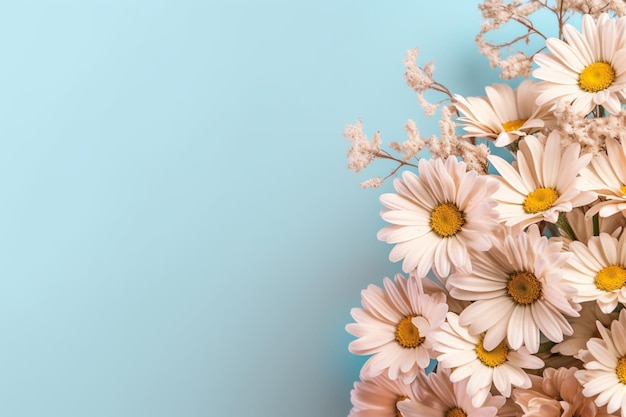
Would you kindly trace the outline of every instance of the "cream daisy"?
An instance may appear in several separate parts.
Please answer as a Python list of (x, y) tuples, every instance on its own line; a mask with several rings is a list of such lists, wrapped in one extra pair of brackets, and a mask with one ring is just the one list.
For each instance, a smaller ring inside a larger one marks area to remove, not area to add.
[(417, 277), (411, 276), (408, 280), (398, 273), (393, 281), (388, 278), (384, 279), (384, 290), (372, 284), (362, 291), (362, 308), (353, 308), (350, 313), (356, 322), (346, 325), (346, 330), (358, 338), (349, 344), (349, 349), (352, 353), (362, 355), (372, 355), (362, 367), (362, 376), (368, 378), (374, 377), (386, 371), (390, 379), (401, 379), (407, 383), (413, 380), (419, 370), (428, 367), (431, 359), (431, 335), (433, 330), (438, 328), (445, 319), (448, 308), (444, 293), (425, 294)]
[(528, 232), (508, 233), (499, 244), (495, 244), (490, 251), (475, 258), (472, 274), (458, 271), (450, 276), (447, 282), (452, 296), (462, 300), (473, 300), (475, 301), (460, 313), (460, 324), (469, 326), (470, 333), (477, 334), (486, 332), (484, 342), (487, 350), (495, 349), (505, 338), (513, 349), (517, 349), (524, 345), (532, 353), (538, 352), (541, 332), (551, 341), (558, 342), (563, 341), (563, 335), (572, 335), (572, 328), (565, 316), (578, 317), (577, 306), (569, 302), (574, 290), (563, 283), (561, 267), (567, 262), (568, 254), (561, 251), (562, 245), (560, 241), (551, 241), (540, 235), (537, 225), (529, 227)]
[(546, 45), (550, 52), (535, 55), (534, 61), (539, 67), (531, 74), (542, 81), (537, 86), (539, 93), (537, 100), (538, 105), (564, 101), (571, 105), (574, 110), (582, 114), (588, 114), (597, 106), (603, 106), (610, 114), (617, 114), (621, 109), (621, 103), (626, 97), (626, 50), (624, 46), (624, 36), (626, 29), (626, 18), (613, 19), (606, 14), (601, 14), (596, 22), (591, 15), (584, 15), (582, 21), (582, 33), (570, 25), (564, 25), (563, 30), (565, 41), (553, 38), (547, 40)]
[(626, 216), (626, 143), (622, 142), (621, 144), (616, 140), (612, 138), (607, 138), (605, 142), (606, 146), (606, 152), (599, 153), (592, 158), (589, 165), (582, 170), (580, 174), (581, 178), (579, 186), (582, 190), (592, 191), (602, 198), (602, 201), (594, 205), (587, 214), (588, 218), (598, 212), (601, 217), (607, 217), (620, 212)]
[(538, 358), (532, 355), (523, 347), (517, 350), (511, 349), (504, 340), (493, 349), (489, 350), (485, 348), (482, 336), (470, 333), (468, 327), (460, 325), (458, 317), (455, 313), (448, 313), (447, 320), (434, 335), (435, 342), (434, 347), (439, 354), (437, 358), (441, 367), (454, 369), (450, 375), (451, 382), (457, 382), (467, 379), (466, 394), (471, 397), (472, 405), (479, 407), (484, 404), (493, 385), (504, 397), (510, 397), (512, 386), (528, 388), (532, 385), (528, 374), (521, 368), (532, 369), (540, 369), (544, 363)]
[(359, 382), (355, 382), (350, 394), (351, 400), (353, 406), (349, 413), (348, 417), (398, 417), (400, 412), (397, 406), (404, 401), (408, 402), (416, 397), (415, 391), (417, 387), (414, 383), (409, 384), (405, 383), (400, 380), (391, 380), (384, 374), (371, 378), (366, 378)]
[(499, 203), (497, 208), (500, 213), (501, 220), (508, 226), (518, 225), (523, 227), (542, 221), (556, 223), (561, 212), (568, 212), (573, 208), (588, 204), (596, 199), (596, 194), (590, 191), (582, 192), (578, 189), (578, 173), (590, 162), (591, 154), (580, 155), (580, 144), (570, 144), (562, 153), (559, 133), (553, 132), (547, 139), (545, 145), (533, 136), (526, 136), (519, 144), (516, 163), (512, 165), (498, 156), (490, 155), (488, 159), (501, 176), (493, 176), (502, 183), (495, 196)]
[(531, 376), (533, 380), (533, 385), (531, 389), (513, 388), (513, 397), (523, 410), (523, 417), (588, 417), (607, 416), (605, 407), (597, 407), (594, 402), (594, 398), (588, 398), (582, 394), (583, 388), (575, 376), (576, 368), (561, 368), (557, 369), (549, 368), (544, 370), (542, 378)]
[(577, 291), (572, 300), (579, 302), (596, 301), (603, 313), (607, 314), (613, 311), (619, 303), (626, 304), (626, 234), (622, 234), (619, 240), (606, 233), (602, 233), (598, 236), (591, 237), (586, 244), (576, 241), (570, 243), (569, 250), (575, 255), (570, 258), (564, 271), (565, 281), (572, 285)]
[(427, 377), (423, 372), (418, 374), (415, 385), (417, 387), (416, 398), (411, 401), (398, 403), (398, 408), (403, 417), (495, 417), (499, 410), (506, 401), (504, 397), (488, 394), (484, 404), (478, 407), (473, 406), (471, 398), (466, 394), (468, 379), (453, 383), (450, 379), (450, 368), (441, 368), (435, 372), (431, 372)]
[(466, 171), (466, 163), (457, 161), (453, 156), (445, 159), (419, 160), (420, 177), (409, 171), (404, 171), (401, 179), (395, 179), (394, 184), (397, 194), (391, 193), (383, 194), (379, 200), (387, 207), (381, 211), (382, 218), (392, 224), (380, 230), (377, 236), (381, 240), (395, 245), (390, 253), (389, 258), (392, 262), (403, 260), (402, 268), (406, 273), (417, 269), (417, 275), (424, 276), (432, 269), (439, 277), (446, 277), (452, 267), (470, 267), (468, 245), (479, 251), (488, 250), (492, 244), (488, 234), (498, 226), (498, 215), (495, 210), (496, 202), (491, 196), (498, 187), (498, 183), (487, 176), (480, 176), (474, 171)]
[(516, 90), (505, 84), (495, 84), (485, 88), (487, 97), (469, 97), (465, 98), (459, 95), (454, 95), (455, 107), (464, 115), (458, 119), (462, 122), (463, 129), (467, 132), (463, 137), (487, 138), (495, 140), (494, 144), (499, 147), (505, 146), (530, 133), (535, 132), (544, 126), (544, 122), (553, 118), (550, 114), (548, 106), (536, 106), (535, 101), (537, 96), (534, 88), (535, 82), (531, 80), (524, 80)]
[(577, 371), (575, 375), (584, 388), (582, 394), (587, 397), (597, 396), (594, 403), (598, 406), (607, 405), (607, 412), (613, 413), (621, 409), (621, 416), (626, 417), (626, 310), (621, 310), (619, 319), (612, 322), (609, 330), (597, 322), (601, 338), (592, 338), (587, 342), (586, 349), (581, 351), (580, 355), (586, 369)]

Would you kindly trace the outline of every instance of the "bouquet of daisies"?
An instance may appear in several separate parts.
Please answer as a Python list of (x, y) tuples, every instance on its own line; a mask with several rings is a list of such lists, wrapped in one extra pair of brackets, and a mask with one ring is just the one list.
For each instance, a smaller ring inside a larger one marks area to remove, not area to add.
[[(360, 121), (345, 128), (344, 135), (352, 143), (348, 152), (349, 167), (358, 172), (377, 159), (390, 161), (394, 166), (388, 177), (365, 180), (363, 187), (376, 187), (392, 176), (395, 192), (380, 195), (385, 226), (376, 237), (392, 245), (389, 260), (401, 263), (404, 273), (383, 280), (382, 286), (371, 285), (362, 291), (362, 307), (351, 309), (353, 320), (345, 329), (356, 338), (348, 345), (351, 353), (369, 356), (351, 393), (351, 417), (392, 416), (415, 417), (570, 416), (626, 416), (626, 240), (626, 34), (626, 3), (622, 0), (518, 0), (505, 4), (503, 0), (487, 0), (479, 4), (484, 20), (476, 39), (479, 52), (488, 57), (492, 66), (500, 68), (502, 79), (523, 78), (516, 88), (504, 83), (485, 86), (485, 97), (464, 97), (453, 93), (434, 78), (434, 63), (417, 64), (418, 50), (408, 51), (405, 61), (407, 82), (427, 115), (440, 111), (440, 136), (421, 137), (413, 120), (406, 124), (407, 140), (384, 148), (379, 132), (368, 140)], [(508, 42), (496, 43), (488, 39), (504, 25), (519, 25), (524, 33)], [(553, 17), (554, 37), (536, 25), (536, 12)], [(530, 45), (540, 39), (539, 49), (510, 53), (515, 44)], [(444, 95), (442, 100), (433, 104), (425, 93)], [(427, 149), (429, 157), (419, 157)]]

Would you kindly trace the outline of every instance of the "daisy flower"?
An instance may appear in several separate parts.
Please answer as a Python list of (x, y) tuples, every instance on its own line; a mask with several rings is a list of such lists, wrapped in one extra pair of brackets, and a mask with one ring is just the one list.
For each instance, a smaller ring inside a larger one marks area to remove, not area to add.
[(416, 397), (415, 391), (416, 387), (414, 383), (410, 384), (405, 383), (400, 380), (391, 380), (386, 375), (382, 374), (375, 377), (363, 379), (362, 381), (354, 383), (354, 387), (350, 393), (351, 401), (353, 406), (349, 413), (348, 417), (396, 417), (399, 415), (398, 404)]
[(569, 249), (574, 255), (569, 259), (564, 272), (564, 279), (576, 289), (576, 293), (572, 299), (576, 302), (596, 301), (603, 313), (607, 314), (613, 311), (619, 303), (626, 304), (626, 234), (622, 234), (619, 240), (606, 233), (599, 234), (601, 235), (590, 238), (587, 244), (576, 241), (570, 243)]
[(572, 328), (564, 316), (578, 317), (576, 306), (571, 304), (569, 300), (575, 290), (563, 284), (561, 267), (567, 262), (568, 254), (561, 251), (562, 245), (561, 241), (551, 241), (540, 235), (537, 225), (532, 225), (527, 232), (507, 233), (500, 244), (495, 244), (491, 250), (474, 259), (474, 267), (472, 273), (458, 271), (449, 277), (450, 294), (460, 300), (476, 300), (460, 313), (460, 325), (468, 325), (471, 333), (478, 334), (485, 332), (485, 348), (489, 350), (494, 349), (506, 339), (513, 349), (517, 349), (524, 345), (532, 353), (539, 352), (540, 332), (553, 342), (561, 342), (564, 335), (572, 335)]
[(544, 145), (535, 136), (526, 136), (519, 144), (516, 163), (512, 165), (498, 156), (490, 155), (488, 159), (501, 176), (493, 176), (501, 182), (501, 186), (494, 196), (500, 203), (497, 208), (500, 213), (500, 219), (508, 226), (518, 225), (523, 227), (542, 221), (556, 223), (561, 212), (569, 212), (572, 208), (588, 204), (596, 199), (596, 194), (590, 191), (582, 192), (578, 189), (578, 174), (590, 161), (592, 154), (579, 155), (581, 146), (577, 143), (570, 144), (562, 153), (558, 132), (551, 132)]
[(521, 368), (538, 369), (543, 366), (543, 361), (532, 355), (523, 347), (517, 350), (512, 350), (504, 340), (493, 349), (489, 350), (485, 348), (483, 336), (470, 333), (469, 328), (461, 325), (458, 316), (453, 313), (448, 313), (447, 320), (434, 335), (435, 342), (434, 347), (439, 354), (437, 358), (441, 367), (453, 369), (450, 375), (451, 382), (457, 382), (467, 379), (466, 393), (471, 398), (471, 402), (474, 407), (479, 407), (484, 404), (493, 385), (504, 397), (510, 397), (512, 386), (528, 388), (532, 385), (528, 374)]
[(599, 153), (591, 159), (590, 164), (581, 171), (580, 189), (592, 191), (605, 200), (594, 205), (586, 215), (589, 217), (598, 212), (601, 217), (607, 217), (620, 212), (626, 216), (626, 145), (623, 141), (621, 144), (616, 140), (612, 138), (607, 138), (605, 142), (606, 146), (606, 152)]
[(583, 388), (575, 376), (576, 368), (561, 368), (557, 369), (549, 368), (544, 370), (542, 378), (533, 376), (533, 385), (531, 389), (513, 388), (513, 397), (524, 412), (523, 417), (587, 417), (608, 416), (605, 408), (595, 406), (594, 399), (582, 395)]
[(597, 326), (601, 337), (591, 339), (587, 342), (586, 349), (581, 351), (580, 355), (586, 369), (577, 371), (575, 375), (584, 388), (582, 392), (585, 397), (597, 396), (594, 403), (598, 406), (607, 405), (607, 413), (613, 413), (620, 409), (622, 417), (626, 416), (626, 310), (621, 310), (619, 319), (612, 322), (609, 331), (597, 321)]
[(456, 267), (470, 267), (468, 245), (479, 251), (489, 250), (491, 243), (489, 235), (498, 225), (498, 214), (495, 209), (497, 203), (491, 196), (499, 185), (487, 176), (480, 176), (474, 171), (466, 171), (466, 163), (457, 161), (453, 156), (446, 159), (419, 160), (420, 177), (409, 171), (403, 171), (402, 177), (394, 180), (395, 193), (383, 194), (379, 199), (386, 208), (381, 211), (382, 218), (392, 224), (380, 230), (377, 237), (381, 240), (395, 245), (390, 253), (389, 258), (392, 262), (403, 260), (402, 267), (406, 273), (417, 269), (417, 275), (424, 276), (432, 269), (439, 276), (444, 277), (448, 275), (452, 265)]
[(450, 369), (442, 368), (435, 372), (431, 372), (427, 377), (423, 372), (419, 372), (415, 385), (418, 387), (415, 400), (398, 403), (398, 408), (403, 417), (495, 417), (499, 410), (506, 401), (505, 397), (488, 394), (484, 403), (479, 407), (475, 407), (467, 395), (467, 379), (454, 383), (450, 379)]
[(361, 355), (372, 355), (362, 367), (362, 376), (370, 378), (387, 371), (389, 379), (402, 379), (405, 383), (412, 382), (420, 368), (425, 368), (430, 364), (431, 354), (431, 335), (433, 330), (439, 327), (444, 320), (448, 309), (444, 293), (424, 294), (420, 281), (414, 274), (408, 280), (398, 273), (393, 281), (388, 278), (384, 278), (384, 290), (374, 285), (369, 285), (362, 293), (362, 304), (364, 308), (353, 308), (350, 313), (356, 322), (347, 324), (346, 331), (358, 338), (349, 344), (350, 352)]
[(535, 55), (534, 61), (539, 67), (531, 74), (542, 81), (537, 86), (539, 93), (536, 104), (541, 105), (558, 101), (566, 101), (577, 113), (588, 114), (597, 106), (602, 106), (611, 114), (617, 114), (621, 109), (620, 101), (626, 98), (626, 51), (623, 40), (626, 29), (626, 18), (612, 19), (605, 13), (599, 16), (597, 22), (589, 15), (584, 15), (582, 21), (582, 33), (570, 25), (563, 25), (564, 41), (555, 38), (547, 39), (546, 45), (550, 52)]
[(464, 115), (458, 120), (464, 122), (463, 127), (467, 133), (463, 137), (489, 138), (495, 140), (494, 144), (499, 147), (508, 145), (521, 137), (534, 132), (544, 126), (544, 121), (550, 119), (549, 107), (536, 105), (535, 81), (525, 79), (516, 90), (505, 84), (495, 84), (485, 88), (487, 97), (469, 97), (465, 98), (459, 95), (455, 95), (455, 107)]

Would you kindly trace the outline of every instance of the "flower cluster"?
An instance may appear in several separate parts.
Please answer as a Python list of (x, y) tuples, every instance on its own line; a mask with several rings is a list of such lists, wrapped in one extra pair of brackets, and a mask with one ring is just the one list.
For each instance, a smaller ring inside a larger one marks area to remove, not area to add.
[[(480, 52), (488, 56), (492, 65), (502, 68), (502, 78), (524, 77), (516, 87), (504, 83), (487, 86), (483, 97), (465, 97), (455, 94), (434, 78), (434, 64), (417, 65), (417, 48), (406, 53), (406, 82), (416, 93), (427, 116), (441, 109), (441, 136), (421, 137), (414, 121), (406, 123), (407, 141), (390, 143), (386, 151), (379, 132), (369, 141), (360, 121), (343, 131), (350, 143), (349, 168), (359, 172), (377, 158), (396, 164), (388, 176), (369, 179), (362, 186), (376, 187), (392, 177), (394, 191), (381, 195), (383, 227), (376, 237), (391, 245), (389, 261), (400, 262), (403, 273), (384, 279), (382, 287), (372, 284), (362, 291), (362, 307), (350, 310), (353, 320), (345, 329), (356, 338), (348, 345), (351, 353), (369, 356), (352, 391), (350, 417), (370, 417), (619, 416), (626, 417), (626, 183), (626, 4), (623, 0), (516, 0), (506, 5), (503, 0), (487, 0), (479, 5), (485, 21), (476, 40)], [(484, 35), (509, 23), (523, 25), (527, 34), (501, 45), (487, 43)], [(556, 37), (548, 37), (535, 26), (531, 15), (542, 10), (555, 15)], [(532, 36), (540, 36), (544, 46), (529, 54), (517, 52), (504, 59), (501, 52)], [(446, 96), (437, 104), (429, 103), (423, 95), (430, 90)], [(578, 27), (566, 22), (578, 14)], [(499, 156), (490, 153), (500, 147)], [(419, 156), (428, 149), (429, 157)]]

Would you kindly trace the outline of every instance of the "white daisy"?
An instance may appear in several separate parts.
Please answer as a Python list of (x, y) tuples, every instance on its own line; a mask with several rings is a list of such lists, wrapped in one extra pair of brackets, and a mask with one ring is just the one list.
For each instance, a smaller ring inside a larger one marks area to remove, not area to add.
[(505, 84), (495, 84), (485, 88), (487, 97), (469, 97), (465, 98), (459, 95), (455, 95), (455, 107), (464, 115), (458, 119), (463, 122), (462, 126), (467, 133), (463, 137), (487, 138), (495, 140), (495, 146), (502, 147), (508, 145), (523, 136), (535, 132), (544, 126), (544, 121), (552, 119), (548, 106), (536, 106), (535, 101), (537, 96), (534, 88), (535, 82), (531, 80), (524, 80), (516, 90)]
[(350, 352), (361, 355), (372, 355), (362, 368), (362, 375), (367, 378), (374, 377), (386, 371), (391, 379), (401, 378), (406, 384), (413, 380), (419, 370), (428, 367), (431, 359), (431, 335), (433, 330), (439, 327), (444, 320), (448, 309), (444, 293), (424, 294), (418, 278), (411, 276), (408, 280), (398, 273), (393, 281), (388, 278), (384, 278), (384, 290), (374, 285), (370, 285), (362, 293), (362, 304), (364, 308), (352, 308), (351, 315), (357, 322), (346, 324), (346, 330), (358, 338), (349, 344)]
[(619, 240), (606, 233), (602, 233), (598, 236), (591, 237), (586, 244), (576, 241), (570, 243), (569, 250), (575, 255), (570, 258), (564, 271), (564, 279), (576, 289), (576, 293), (572, 299), (576, 302), (596, 301), (600, 307), (603, 313), (607, 314), (613, 311), (619, 303), (626, 304), (626, 234), (622, 234)]
[(398, 404), (416, 398), (415, 390), (418, 388), (414, 383), (409, 384), (405, 383), (400, 380), (391, 380), (384, 374), (371, 378), (366, 378), (359, 382), (354, 382), (354, 387), (350, 393), (351, 401), (353, 406), (349, 413), (348, 417), (396, 417), (399, 415)]
[(568, 254), (561, 251), (562, 245), (560, 241), (551, 241), (540, 235), (537, 225), (532, 225), (527, 232), (508, 233), (499, 244), (494, 244), (493, 249), (473, 259), (474, 267), (472, 273), (458, 271), (450, 276), (447, 283), (450, 287), (450, 294), (457, 299), (475, 301), (460, 313), (460, 321), (462, 325), (469, 325), (470, 333), (477, 334), (485, 332), (485, 349), (493, 349), (506, 339), (514, 350), (523, 345), (532, 353), (538, 352), (541, 332), (552, 342), (559, 342), (563, 340), (563, 336), (572, 334), (572, 328), (565, 316), (578, 317), (577, 309), (569, 301), (574, 289), (563, 284), (561, 267), (567, 262)]
[(501, 175), (495, 177), (502, 183), (495, 196), (499, 203), (498, 208), (501, 220), (508, 226), (518, 225), (523, 227), (542, 221), (556, 223), (561, 212), (568, 212), (573, 208), (588, 204), (596, 199), (596, 194), (590, 191), (582, 192), (578, 189), (578, 173), (590, 162), (591, 154), (579, 155), (581, 146), (577, 143), (570, 144), (562, 153), (559, 134), (553, 131), (543, 145), (535, 136), (527, 136), (519, 142), (519, 149), (516, 162), (512, 165), (499, 156), (491, 155), (487, 158)]
[(439, 365), (445, 368), (454, 368), (449, 378), (453, 383), (467, 379), (466, 394), (471, 397), (472, 405), (479, 407), (484, 403), (493, 385), (504, 397), (510, 397), (512, 386), (528, 388), (532, 385), (528, 374), (521, 368), (538, 369), (543, 366), (543, 361), (532, 355), (523, 347), (517, 350), (511, 349), (504, 340), (493, 349), (489, 350), (485, 349), (482, 336), (469, 333), (469, 327), (460, 325), (458, 317), (455, 313), (448, 313), (447, 320), (433, 336), (435, 340), (434, 347), (439, 354), (437, 358)]
[(605, 142), (606, 146), (606, 152), (599, 153), (592, 158), (589, 165), (580, 172), (581, 179), (579, 185), (580, 189), (596, 192), (598, 196), (602, 197), (603, 201), (594, 205), (587, 214), (588, 218), (598, 212), (601, 217), (607, 217), (620, 212), (626, 215), (626, 143), (622, 142), (621, 144), (616, 140), (612, 138), (607, 138)]
[(418, 376), (415, 383), (417, 397), (411, 401), (398, 403), (398, 408), (403, 417), (495, 417), (499, 410), (506, 401), (504, 397), (488, 394), (484, 404), (478, 407), (473, 406), (471, 399), (467, 394), (467, 379), (454, 383), (450, 379), (450, 368), (440, 368), (435, 372), (431, 372), (427, 377), (422, 371)]
[(565, 41), (553, 38), (546, 40), (546, 46), (551, 52), (534, 56), (534, 62), (540, 66), (533, 72), (533, 76), (541, 80), (537, 86), (539, 93), (537, 100), (539, 105), (564, 101), (571, 105), (576, 112), (587, 114), (597, 106), (603, 106), (610, 114), (617, 114), (621, 109), (620, 101), (626, 99), (626, 50), (624, 46), (624, 37), (626, 29), (626, 18), (612, 19), (606, 13), (599, 16), (597, 23), (591, 15), (584, 15), (582, 21), (582, 33), (570, 25), (564, 25), (563, 30)]
[(453, 156), (445, 159), (420, 159), (419, 164), (420, 177), (409, 171), (404, 171), (401, 179), (395, 179), (394, 184), (397, 194), (390, 193), (381, 195), (380, 200), (387, 207), (381, 211), (382, 218), (392, 224), (380, 230), (377, 236), (381, 240), (395, 245), (388, 258), (393, 262), (403, 260), (402, 268), (406, 272), (410, 272), (417, 268), (418, 275), (425, 276), (432, 267), (436, 275), (444, 277), (448, 275), (452, 265), (456, 267), (469, 267), (468, 245), (479, 251), (489, 250), (491, 243), (488, 234), (498, 226), (498, 215), (495, 210), (496, 202), (491, 196), (499, 185), (487, 176), (480, 176), (474, 171), (466, 171), (466, 163), (457, 161)]
[(626, 310), (621, 310), (619, 319), (612, 322), (609, 330), (597, 322), (598, 328), (601, 338), (592, 338), (587, 342), (586, 349), (581, 351), (580, 355), (586, 369), (577, 371), (575, 375), (584, 388), (582, 394), (587, 397), (597, 396), (594, 403), (599, 406), (607, 405), (607, 412), (612, 413), (620, 409), (622, 417), (626, 416)]

